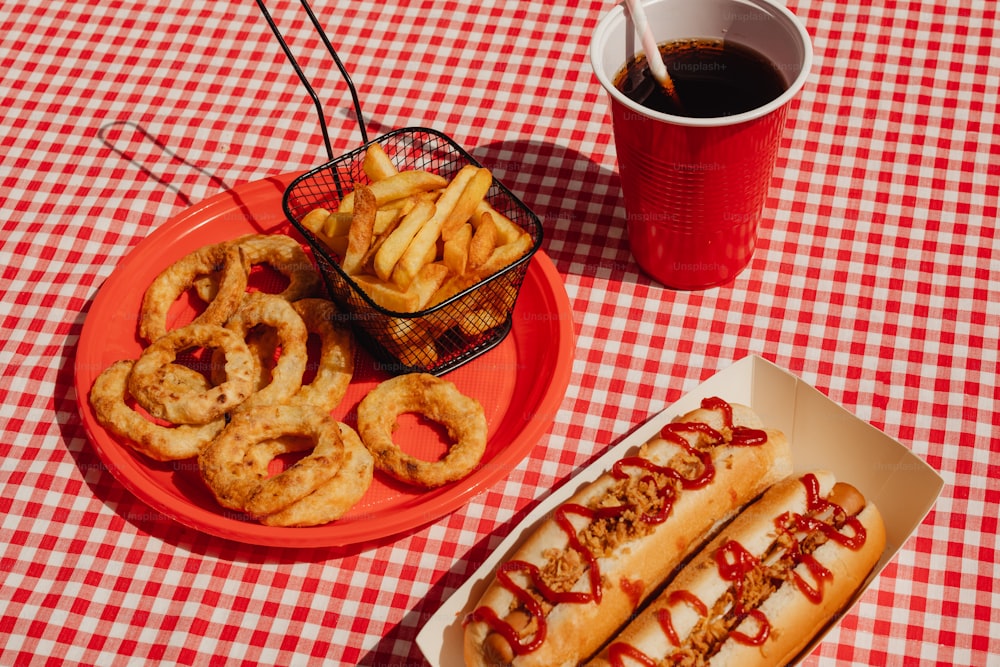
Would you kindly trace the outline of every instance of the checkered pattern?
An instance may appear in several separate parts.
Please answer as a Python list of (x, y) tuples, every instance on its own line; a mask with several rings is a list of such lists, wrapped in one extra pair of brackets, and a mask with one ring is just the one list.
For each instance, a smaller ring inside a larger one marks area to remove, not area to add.
[[(281, 551), (236, 545), (185, 530), (137, 501), (101, 466), (80, 425), (72, 382), (74, 349), (90, 300), (122, 256), (163, 221), (226, 187), (314, 166), (326, 159), (314, 109), (252, 3), (53, 2), (10, 4), (0, 18), (0, 121), (2, 350), (0, 468), (0, 665), (183, 663), (419, 665), (424, 663), (413, 641), (418, 629), (536, 501), (630, 429), (716, 371), (751, 352), (780, 364), (902, 442), (940, 471), (949, 484), (927, 521), (807, 664), (988, 664), (1000, 655), (1000, 589), (995, 576), (1000, 468), (997, 434), (1000, 249), (996, 234), (1000, 174), (995, 47), (997, 19), (994, 3), (816, 0), (792, 3), (815, 39), (816, 69), (792, 111), (758, 251), (750, 268), (730, 286), (689, 294), (665, 290), (638, 274), (627, 249), (607, 104), (586, 60), (589, 34), (611, 2), (423, 1), (378, 3), (327, 0), (313, 4), (357, 83), (371, 136), (396, 127), (423, 125), (445, 131), (485, 163), (544, 219), (547, 245), (570, 294), (578, 337), (571, 383), (549, 433), (510, 476), (447, 517), (387, 544), (344, 550)], [(273, 0), (268, 4), (324, 101), (335, 152), (361, 142), (347, 91), (296, 2)]]

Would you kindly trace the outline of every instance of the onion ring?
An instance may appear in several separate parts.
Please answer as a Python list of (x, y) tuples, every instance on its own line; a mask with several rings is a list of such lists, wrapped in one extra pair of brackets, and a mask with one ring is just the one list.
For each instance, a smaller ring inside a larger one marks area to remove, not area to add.
[[(89, 396), (97, 421), (106, 429), (124, 440), (134, 449), (158, 461), (180, 460), (194, 457), (221, 432), (225, 424), (224, 417), (205, 424), (195, 426), (183, 425), (174, 427), (162, 426), (147, 419), (128, 405), (127, 379), (135, 362), (131, 360), (121, 360), (112, 364), (99, 375), (92, 386)], [(181, 366), (172, 369), (171, 378), (176, 389), (204, 390), (207, 386), (207, 381), (199, 372)]]
[(341, 422), (339, 426), (344, 448), (344, 460), (341, 468), (333, 478), (308, 495), (277, 512), (260, 518), (261, 523), (272, 526), (309, 526), (325, 524), (339, 519), (358, 503), (370, 487), (374, 474), (374, 460), (355, 431)]
[[(300, 389), (308, 358), (307, 346), (308, 332), (303, 320), (289, 302), (277, 296), (257, 292), (246, 295), (240, 308), (227, 322), (225, 327), (239, 335), (245, 342), (251, 330), (260, 325), (273, 329), (276, 333), (280, 353), (276, 363), (270, 371), (269, 381), (258, 379), (258, 384), (267, 382), (247, 398), (237, 409), (243, 411), (259, 405), (286, 403)], [(255, 361), (254, 378), (261, 378), (264, 361), (260, 356), (268, 347), (265, 339), (257, 354), (251, 354)]]
[[(279, 342), (276, 330), (269, 327), (255, 327), (249, 331), (244, 340), (251, 353), (254, 364), (254, 380), (253, 391), (257, 392), (271, 382), (272, 372), (276, 364), (276, 359), (279, 348)], [(210, 379), (214, 384), (220, 384), (225, 381), (225, 370), (222, 352), (217, 349), (213, 354), (211, 366)]]
[[(251, 354), (242, 338), (236, 333), (221, 326), (205, 324), (192, 324), (168, 333), (154, 342), (144, 350), (133, 366), (128, 378), (128, 391), (144, 409), (153, 416), (177, 424), (204, 424), (212, 421), (244, 402), (252, 394), (254, 366)], [(176, 384), (168, 381), (178, 352), (194, 348), (222, 348), (225, 353), (225, 382), (198, 392), (180, 393)]]
[(221, 325), (237, 310), (246, 291), (249, 268), (242, 257), (238, 246), (221, 243), (203, 247), (185, 256), (160, 273), (147, 288), (142, 303), (139, 322), (139, 336), (151, 343), (167, 334), (167, 318), (170, 307), (177, 301), (181, 294), (193, 285), (198, 276), (220, 272), (218, 291), (208, 301), (207, 308), (193, 320), (197, 323)]
[[(289, 282), (285, 289), (276, 296), (291, 302), (304, 298), (318, 296), (323, 292), (322, 278), (299, 243), (291, 237), (283, 234), (248, 234), (229, 241), (228, 245), (237, 247), (242, 251), (248, 270), (255, 265), (266, 264), (286, 277)], [(211, 275), (199, 278), (195, 283), (195, 288), (199, 296), (207, 302), (212, 300), (215, 296), (220, 284), (219, 276)]]
[[(412, 373), (394, 377), (382, 382), (363, 398), (358, 407), (358, 429), (363, 441), (374, 457), (376, 467), (400, 481), (429, 488), (438, 487), (465, 477), (477, 466), (485, 451), (488, 431), (484, 410), (478, 401), (460, 393), (456, 386), (448, 381), (426, 373)], [(436, 461), (421, 460), (403, 452), (392, 439), (397, 417), (403, 413), (417, 413), (444, 426), (453, 442), (443, 459)]]
[(303, 321), (308, 332), (317, 336), (320, 340), (320, 348), (318, 366), (315, 375), (309, 383), (302, 386), (297, 394), (291, 399), (294, 403), (300, 401), (318, 407), (328, 412), (332, 412), (344, 398), (354, 373), (354, 345), (353, 338), (347, 330), (334, 323), (337, 312), (336, 306), (328, 300), (308, 298), (297, 301), (292, 305)]
[[(271, 405), (236, 414), (218, 437), (199, 453), (199, 466), (202, 477), (220, 505), (259, 517), (276, 513), (308, 495), (333, 478), (341, 468), (344, 457), (344, 447), (339, 426), (328, 414), (308, 406)], [(300, 436), (308, 439), (313, 448), (310, 454), (279, 474), (268, 478), (266, 461), (283, 451), (283, 436)], [(259, 443), (266, 443), (262, 450), (252, 451)]]

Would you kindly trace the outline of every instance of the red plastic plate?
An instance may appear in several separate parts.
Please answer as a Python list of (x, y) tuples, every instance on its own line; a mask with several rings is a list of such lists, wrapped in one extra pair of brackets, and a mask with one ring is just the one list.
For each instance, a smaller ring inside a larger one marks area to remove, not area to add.
[[(445, 376), (460, 389), (482, 403), (490, 426), (487, 449), (480, 466), (464, 480), (433, 490), (417, 489), (397, 482), (377, 471), (372, 486), (358, 504), (341, 520), (322, 526), (303, 528), (270, 527), (247, 521), (220, 507), (200, 478), (194, 459), (161, 464), (138, 453), (99, 426), (87, 399), (90, 388), (98, 373), (118, 359), (136, 359), (143, 348), (135, 329), (145, 286), (163, 269), (195, 248), (249, 233), (282, 233), (297, 236), (281, 210), (281, 195), (294, 173), (239, 186), (194, 206), (164, 224), (132, 250), (101, 287), (86, 318), (77, 350), (75, 377), (79, 408), (86, 430), (98, 454), (115, 478), (152, 508), (179, 523), (211, 535), (256, 545), (293, 547), (348, 546), (377, 541), (419, 528), (463, 506), (472, 496), (509, 474), (548, 430), (564, 396), (571, 370), (574, 344), (571, 309), (562, 282), (549, 257), (539, 251), (532, 260), (514, 312), (512, 331), (499, 346)], [(359, 349), (351, 388), (332, 416), (355, 427), (357, 402), (380, 381), (388, 377), (368, 354)], [(405, 414), (394, 437), (404, 451), (430, 459), (444, 452), (436, 430)]]

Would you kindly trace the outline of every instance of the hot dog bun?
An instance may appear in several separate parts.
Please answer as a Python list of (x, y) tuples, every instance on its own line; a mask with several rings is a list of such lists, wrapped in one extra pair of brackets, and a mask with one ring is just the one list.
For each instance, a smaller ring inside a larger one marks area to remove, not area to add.
[(748, 407), (708, 398), (702, 407), (675, 420), (645, 444), (564, 503), (529, 536), (508, 561), (501, 565), (474, 611), (466, 619), (464, 653), (466, 666), (575, 667), (596, 652), (635, 612), (639, 605), (719, 526), (776, 481), (789, 475), (792, 469), (789, 443), (780, 431), (764, 429), (758, 417)]
[[(849, 484), (837, 483), (832, 473), (819, 471), (780, 481), (730, 523), (684, 568), (642, 613), (588, 664), (592, 667), (633, 667), (663, 663), (699, 665), (783, 665), (792, 660), (844, 608), (877, 563), (885, 547), (885, 529), (878, 509)], [(723, 637), (714, 645), (712, 636)]]

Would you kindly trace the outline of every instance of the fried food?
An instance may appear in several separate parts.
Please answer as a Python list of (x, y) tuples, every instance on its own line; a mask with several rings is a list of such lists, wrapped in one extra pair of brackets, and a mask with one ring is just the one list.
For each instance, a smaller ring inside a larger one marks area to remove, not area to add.
[[(254, 366), (254, 377), (253, 392), (255, 393), (268, 385), (271, 381), (279, 348), (279, 339), (275, 329), (268, 327), (256, 327), (249, 331), (245, 338), (245, 342), (252, 355)], [(209, 379), (214, 384), (219, 384), (225, 381), (225, 370), (224, 355), (222, 350), (214, 350), (211, 362)]]
[(450, 276), (428, 302), (426, 307), (430, 308), (439, 304), (484, 280), (498, 271), (516, 261), (529, 252), (533, 242), (531, 236), (526, 232), (522, 232), (514, 241), (494, 248), (487, 259), (476, 268), (465, 273)]
[(509, 316), (510, 309), (504, 309), (502, 303), (486, 305), (465, 312), (457, 320), (459, 330), (469, 337), (478, 336), (505, 324)]
[[(439, 175), (419, 170), (412, 170), (397, 173), (376, 181), (370, 185), (371, 192), (376, 198), (379, 207), (395, 201), (402, 200), (414, 195), (445, 187), (448, 181)], [(340, 203), (338, 207), (338, 212), (353, 212), (355, 201), (355, 193), (348, 193)]]
[[(481, 404), (460, 394), (452, 384), (430, 375), (385, 382), (364, 403), (364, 422), (372, 444), (364, 442), (358, 432), (330, 417), (346, 395), (355, 370), (355, 338), (338, 321), (337, 305), (314, 295), (321, 280), (301, 246), (290, 237), (253, 234), (203, 247), (177, 261), (155, 279), (144, 295), (139, 329), (148, 343), (135, 360), (118, 360), (97, 377), (88, 396), (99, 425), (138, 452), (158, 462), (197, 458), (199, 475), (221, 505), (269, 526), (314, 526), (338, 520), (363, 498), (373, 479), (376, 462), (403, 481), (431, 488), (462, 478), (478, 464), (485, 450), (487, 428)], [(354, 261), (373, 279), (376, 254), (415, 209), (426, 221), (441, 194), (440, 190), (408, 191), (415, 182), (446, 184), (442, 179), (423, 176), (382, 187), (382, 192), (409, 192), (405, 200), (393, 200), (378, 208), (372, 194), (357, 193), (353, 212), (314, 211), (309, 225), (355, 233)], [(445, 426), (453, 443), (442, 461), (417, 461), (394, 446), (390, 427), (402, 412), (417, 412)], [(428, 260), (405, 292), (390, 280), (378, 282), (376, 289), (396, 290), (406, 309), (416, 309), (441, 290), (450, 271), (444, 263)], [(399, 359), (436, 355), (435, 338), (443, 332), (418, 318), (392, 318)], [(203, 314), (188, 324), (168, 330), (168, 314), (174, 303), (189, 289), (208, 302)], [(288, 278), (288, 288), (277, 295), (256, 290), (246, 284), (252, 266), (265, 263)], [(366, 167), (372, 181), (398, 176), (385, 154), (374, 154)], [(270, 473), (275, 457), (298, 452), (305, 456), (279, 474)], [(463, 252), (464, 264), (476, 233), (468, 222)], [(318, 339), (318, 359), (309, 360), (310, 336)], [(356, 230), (344, 221), (364, 216), (368, 221)]]
[(380, 144), (374, 143), (366, 151), (362, 166), (363, 170), (370, 180), (374, 182), (385, 179), (398, 173), (398, 171)]
[[(134, 364), (128, 378), (128, 391), (145, 410), (155, 417), (177, 424), (206, 424), (226, 414), (242, 403), (252, 394), (254, 381), (254, 362), (247, 345), (239, 334), (218, 325), (194, 323), (174, 330), (159, 338), (144, 350)], [(200, 391), (179, 392), (177, 383), (170, 380), (178, 367), (174, 363), (179, 353), (197, 348), (224, 349), (225, 382)]]
[[(200, 452), (198, 462), (202, 477), (222, 507), (243, 511), (256, 518), (264, 517), (282, 510), (312, 493), (334, 477), (341, 468), (344, 458), (344, 447), (339, 426), (328, 414), (314, 407), (301, 405), (270, 405), (236, 414), (218, 437)], [(263, 452), (273, 456), (279, 454), (287, 437), (307, 439), (312, 452), (277, 475), (268, 476), (268, 458), (251, 452), (254, 445), (268, 443)]]
[(439, 355), (435, 341), (440, 334), (440, 328), (434, 327), (431, 318), (399, 318), (395, 317), (389, 319), (385, 337), (383, 343), (388, 351), (404, 365), (412, 367), (416, 367), (422, 364), (433, 364), (438, 361)]
[(191, 288), (199, 277), (218, 273), (218, 288), (208, 300), (207, 308), (193, 320), (198, 323), (221, 325), (233, 314), (238, 307), (247, 288), (248, 268), (238, 245), (216, 244), (203, 247), (185, 256), (160, 273), (147, 288), (142, 303), (139, 322), (139, 335), (148, 342), (153, 342), (167, 334), (169, 310), (185, 291)]
[[(472, 167), (471, 165), (462, 169), (452, 182), (454, 183), (465, 170), (468, 174), (467, 180), (442, 225), (441, 232), (441, 239), (448, 240), (457, 228), (469, 221), (480, 203), (484, 201), (493, 183), (493, 176), (489, 169)], [(443, 199), (445, 193), (441, 193)]]
[(470, 165), (462, 168), (450, 181), (434, 205), (434, 213), (417, 231), (393, 270), (391, 278), (394, 283), (404, 289), (414, 280), (424, 265), (428, 263), (428, 255), (433, 262), (435, 246), (445, 227), (456, 223), (460, 224), (469, 218), (472, 211), (468, 211), (463, 221), (460, 217), (460, 210), (456, 210), (466, 189), (478, 169)]
[(484, 199), (477, 204), (475, 212), (472, 218), (472, 223), (474, 227), (478, 228), (485, 216), (489, 215), (497, 228), (500, 245), (512, 243), (518, 239), (524, 231), (521, 227), (504, 215), (495, 209), (489, 202)]
[[(283, 291), (277, 294), (280, 298), (293, 302), (303, 298), (319, 296), (323, 292), (322, 279), (298, 241), (289, 236), (281, 234), (248, 234), (227, 242), (227, 245), (236, 246), (242, 253), (248, 272), (253, 266), (266, 265), (283, 275), (289, 282)], [(197, 295), (208, 303), (215, 298), (220, 284), (218, 274), (197, 277), (194, 284)]]
[(442, 262), (455, 274), (459, 275), (464, 273), (469, 263), (469, 254), (473, 231), (471, 224), (465, 223), (457, 228), (444, 243), (442, 249)]
[[(236, 333), (245, 341), (250, 332), (257, 327), (266, 327), (276, 332), (278, 355), (276, 363), (270, 371), (270, 381), (247, 397), (235, 410), (243, 411), (261, 405), (286, 403), (301, 387), (308, 358), (307, 346), (308, 332), (304, 322), (292, 304), (278, 296), (257, 292), (246, 295), (240, 308), (226, 323), (226, 328)], [(255, 358), (256, 364), (262, 364), (263, 360)]]
[(447, 267), (442, 264), (433, 263), (425, 265), (407, 289), (403, 289), (390, 282), (384, 282), (372, 276), (364, 275), (355, 276), (355, 282), (373, 301), (388, 311), (404, 314), (419, 311), (441, 287), (449, 275)]
[(343, 270), (349, 274), (358, 272), (372, 243), (377, 213), (377, 204), (375, 195), (369, 187), (359, 187), (355, 192), (355, 201), (352, 222), (348, 232), (348, 244), (342, 263)]
[(335, 212), (319, 208), (304, 215), (301, 223), (340, 257), (340, 267), (375, 304), (394, 313), (414, 313), (427, 309), (482, 281), (529, 253), (534, 243), (531, 235), (490, 205), (486, 198), (494, 183), (490, 170), (470, 164), (460, 168), (449, 180), (423, 171), (396, 171), (381, 145), (373, 144), (366, 151), (363, 168), (371, 183), (359, 186), (343, 198)]
[[(92, 386), (89, 397), (97, 420), (103, 427), (126, 442), (131, 447), (157, 461), (169, 461), (186, 459), (198, 455), (199, 451), (221, 432), (225, 424), (223, 417), (201, 425), (162, 426), (146, 418), (130, 406), (127, 379), (135, 362), (131, 360), (121, 360), (112, 364), (99, 375)], [(201, 391), (207, 388), (207, 381), (200, 373), (182, 366), (175, 366), (169, 375), (175, 390)]]
[(291, 398), (291, 402), (300, 402), (312, 405), (327, 412), (332, 412), (344, 398), (354, 373), (354, 357), (355, 351), (353, 338), (345, 328), (336, 324), (337, 309), (333, 303), (324, 299), (304, 299), (294, 303), (293, 307), (302, 320), (308, 333), (318, 337), (320, 346), (318, 363), (315, 374), (307, 384), (303, 384), (295, 395)]
[(403, 255), (416, 234), (434, 215), (435, 207), (431, 202), (423, 201), (416, 204), (402, 219), (387, 237), (375, 254), (373, 267), (376, 275), (381, 281), (387, 283), (391, 277), (396, 264)]
[(488, 214), (483, 216), (479, 225), (475, 228), (475, 232), (470, 240), (468, 264), (469, 268), (474, 269), (478, 268), (488, 261), (498, 245), (497, 241), (499, 232), (492, 216)]
[(360, 501), (371, 485), (374, 475), (374, 460), (355, 431), (343, 423), (338, 423), (344, 447), (344, 457), (342, 467), (333, 478), (308, 495), (279, 511), (260, 518), (261, 523), (271, 526), (311, 526), (324, 524), (341, 518)]
[[(364, 397), (358, 407), (358, 430), (363, 441), (373, 456), (378, 469), (403, 482), (429, 488), (439, 487), (467, 476), (479, 463), (485, 451), (488, 431), (484, 410), (478, 401), (461, 393), (453, 383), (427, 373), (410, 373), (383, 381)], [(429, 461), (418, 459), (404, 452), (392, 439), (398, 416), (404, 413), (416, 413), (446, 428), (450, 442), (448, 452), (441, 460)]]

